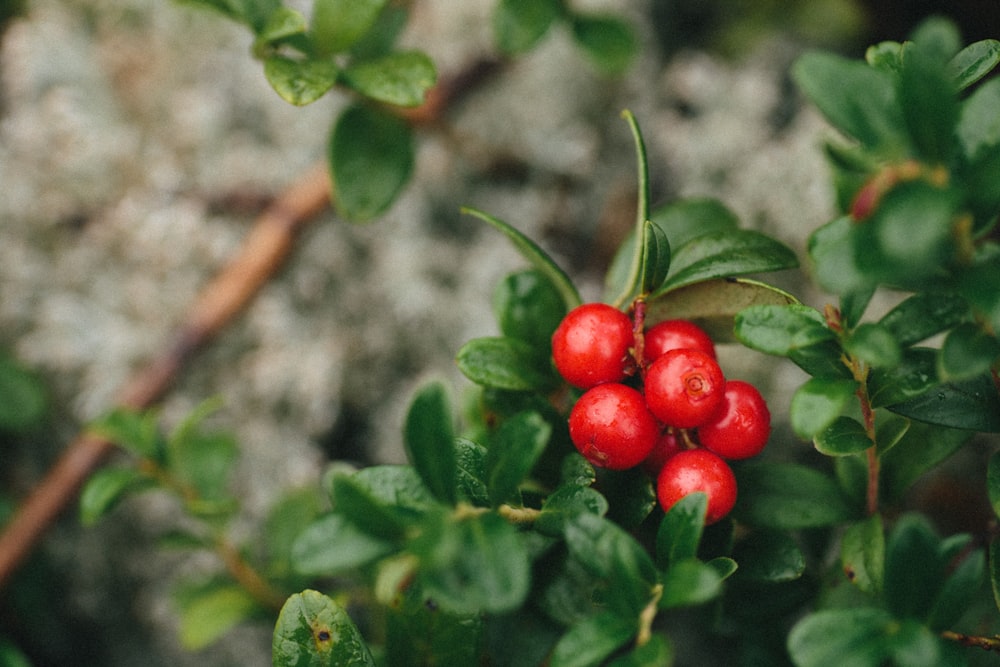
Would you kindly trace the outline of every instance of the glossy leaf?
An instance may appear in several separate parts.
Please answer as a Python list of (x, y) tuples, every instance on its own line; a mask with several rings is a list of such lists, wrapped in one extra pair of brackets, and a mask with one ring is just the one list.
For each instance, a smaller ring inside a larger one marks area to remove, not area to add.
[(983, 78), (1000, 63), (1000, 41), (993, 39), (987, 39), (972, 43), (964, 48), (951, 59), (949, 67), (959, 90), (964, 89)]
[(288, 598), (277, 619), (272, 640), (272, 664), (277, 667), (375, 667), (375, 661), (357, 628), (344, 609), (331, 599), (314, 590), (306, 590)]
[(605, 611), (584, 618), (572, 626), (560, 639), (554, 648), (548, 663), (549, 667), (595, 667), (600, 664), (617, 649), (625, 644), (637, 631), (637, 620), (623, 617), (611, 611)]
[(960, 381), (987, 374), (995, 361), (1000, 357), (1000, 341), (977, 325), (968, 323), (956, 327), (949, 332), (944, 341), (938, 359), (938, 376), (945, 381)]
[(805, 557), (795, 540), (786, 533), (778, 531), (757, 531), (737, 543), (732, 558), (740, 565), (736, 576), (742, 581), (749, 581), (771, 583), (779, 583), (793, 581), (801, 577), (806, 567)]
[(94, 524), (121, 501), (126, 494), (143, 487), (153, 486), (154, 482), (133, 468), (105, 468), (97, 471), (88, 479), (80, 493), (79, 508), (81, 521), (86, 527)]
[[(423, 481), (415, 467), (408, 465), (384, 464), (368, 466), (357, 471), (347, 477), (353, 485), (366, 492), (375, 501), (410, 514), (420, 514), (433, 508), (436, 504), (435, 497)], [(338, 495), (335, 485), (346, 477), (338, 473), (329, 476), (328, 483), (331, 498), (336, 499)]]
[(553, 333), (567, 312), (567, 307), (560, 292), (545, 275), (536, 269), (527, 269), (509, 274), (498, 284), (493, 296), (493, 311), (502, 334), (506, 337), (520, 339), (539, 349), (548, 349)]
[(783, 306), (799, 303), (794, 296), (778, 288), (748, 278), (735, 278), (699, 282), (664, 293), (647, 301), (647, 324), (651, 326), (666, 319), (688, 319), (699, 325), (718, 343), (734, 342), (734, 324), (738, 313), (752, 306)]
[(674, 247), (680, 247), (699, 236), (734, 231), (739, 228), (739, 218), (721, 202), (713, 198), (688, 198), (678, 200), (657, 208), (651, 212), (650, 219), (663, 230)]
[(498, 505), (510, 499), (531, 471), (544, 450), (553, 428), (536, 412), (522, 412), (504, 421), (493, 435), (487, 453), (485, 465), (490, 498), (494, 506)]
[(551, 258), (544, 250), (528, 237), (504, 221), (474, 209), (462, 208), (463, 212), (472, 215), (489, 224), (506, 236), (526, 260), (549, 279), (562, 296), (567, 308), (571, 309), (581, 304), (581, 298), (572, 281), (568, 276)]
[(672, 564), (662, 577), (663, 590), (658, 605), (660, 609), (668, 609), (700, 605), (716, 598), (722, 591), (722, 578), (717, 569), (696, 559), (686, 559)]
[(301, 574), (316, 576), (328, 576), (341, 574), (357, 568), (391, 553), (393, 549), (392, 544), (360, 528), (353, 522), (339, 514), (329, 514), (319, 519), (307, 527), (294, 542), (291, 554), (291, 561), (295, 571)]
[(875, 514), (867, 519), (850, 525), (844, 533), (841, 543), (840, 559), (844, 572), (848, 579), (863, 592), (871, 594), (879, 594), (883, 585), (885, 566), (885, 538), (880, 514)]
[(972, 435), (970, 431), (942, 428), (917, 421), (913, 421), (905, 434), (896, 445), (881, 457), (881, 494), (889, 500), (901, 497), (911, 485), (925, 473), (955, 453)]
[(619, 18), (609, 15), (573, 14), (571, 21), (573, 38), (599, 69), (608, 74), (616, 75), (625, 71), (636, 56), (638, 45), (636, 38), (630, 26)]
[(811, 378), (798, 388), (792, 396), (790, 408), (790, 418), (793, 429), (798, 436), (808, 440), (824, 432), (840, 415), (857, 390), (857, 383), (851, 380), (820, 378)]
[(665, 234), (656, 224), (646, 220), (643, 226), (643, 253), (641, 263), (641, 280), (640, 293), (647, 294), (651, 292), (659, 286), (667, 276), (671, 260), (671, 252), (669, 243)]
[(812, 308), (802, 305), (760, 305), (747, 308), (738, 313), (735, 320), (735, 335), (746, 346), (765, 353), (780, 356), (787, 356), (795, 350), (807, 347), (833, 338), (834, 334), (827, 328), (822, 314)]
[(703, 493), (693, 493), (683, 497), (667, 511), (658, 529), (656, 537), (656, 561), (660, 569), (667, 569), (671, 563), (696, 557), (704, 526), (707, 508), (707, 496)]
[(584, 513), (588, 513), (603, 517), (608, 511), (608, 502), (598, 491), (589, 486), (580, 486), (568, 484), (561, 487), (547, 497), (534, 524), (535, 529), (543, 534), (553, 536), (561, 536), (568, 522), (573, 520), (577, 516)]
[(433, 381), (419, 390), (410, 405), (404, 425), (404, 443), (408, 456), (424, 483), (437, 499), (447, 504), (454, 504), (457, 500), (457, 466), (454, 442), (454, 426), (449, 397), (443, 383)]
[(12, 359), (0, 354), (0, 431), (22, 431), (38, 425), (42, 420), (49, 405), (45, 389), (40, 379)]
[(933, 291), (924, 291), (913, 295), (905, 299), (883, 316), (879, 321), (903, 347), (921, 342), (934, 335), (951, 328), (969, 317), (969, 308), (962, 298), (953, 293)]
[(530, 586), (530, 564), (527, 549), (516, 528), (495, 513), (484, 514), (453, 520), (445, 516), (432, 516), (424, 524), (424, 532), (409, 547), (420, 561), (418, 579), (425, 593), (443, 609), (456, 614), (489, 613), (499, 614), (514, 610), (523, 603)]
[(476, 506), (490, 506), (489, 493), (486, 482), (486, 462), (487, 449), (482, 445), (467, 439), (459, 437), (455, 442), (457, 462), (458, 488), (461, 495), (465, 500)]
[(298, 106), (305, 106), (317, 100), (327, 93), (336, 83), (339, 69), (331, 60), (297, 60), (282, 56), (271, 56), (264, 60), (264, 74), (270, 84), (282, 99), (291, 104)]
[(386, 0), (314, 0), (311, 22), (313, 41), (320, 54), (333, 54), (345, 51), (363, 37), (375, 24), (381, 11), (386, 4)]
[(261, 615), (261, 608), (248, 591), (237, 584), (207, 588), (199, 594), (190, 596), (181, 603), (178, 633), (182, 645), (188, 650), (195, 651), (205, 648), (240, 623)]
[(877, 450), (880, 457), (901, 441), (910, 428), (911, 421), (898, 415), (891, 413), (877, 415), (876, 422), (876, 438)]
[(874, 368), (898, 365), (902, 355), (902, 351), (899, 344), (888, 329), (879, 323), (866, 322), (861, 324), (852, 331), (844, 343), (845, 351)]
[(414, 155), (412, 131), (404, 121), (384, 111), (356, 104), (344, 111), (335, 124), (330, 140), (329, 155), (335, 200), (338, 210), (351, 220), (366, 221), (384, 212), (394, 201), (408, 180), (413, 169)]
[(372, 536), (385, 540), (398, 540), (405, 534), (411, 514), (406, 512), (398, 503), (386, 503), (375, 497), (357, 480), (355, 475), (338, 474), (331, 477), (330, 484), (330, 494), (334, 510), (338, 513), (354, 523), (356, 527)]
[(542, 356), (536, 348), (521, 340), (507, 337), (486, 337), (470, 340), (460, 348), (456, 356), (456, 362), (460, 371), (469, 379), (481, 386), (514, 391), (540, 390), (552, 387), (555, 383), (548, 358)]
[(686, 285), (701, 281), (794, 268), (798, 266), (798, 261), (793, 251), (783, 244), (761, 233), (750, 230), (731, 230), (702, 235), (675, 249), (671, 265), (671, 273), (659, 291), (668, 291)]
[[(614, 262), (606, 282), (606, 288), (614, 285), (618, 291), (607, 301), (616, 307), (624, 308), (632, 299), (640, 294), (646, 295), (646, 274), (656, 273), (659, 266), (670, 267), (670, 246), (667, 240), (660, 242), (664, 235), (654, 224), (648, 224), (650, 191), (649, 184), (648, 162), (644, 139), (636, 118), (628, 109), (621, 114), (628, 124), (633, 140), (636, 157), (637, 183), (637, 198), (636, 219), (631, 236), (634, 242), (618, 251), (622, 258)], [(619, 268), (613, 265), (620, 262)]]
[(855, 419), (847, 416), (840, 416), (835, 419), (828, 428), (816, 436), (814, 442), (817, 450), (828, 456), (843, 456), (855, 454), (865, 451), (873, 445), (867, 434), (863, 425)]
[(910, 348), (904, 354), (898, 366), (873, 369), (869, 376), (868, 391), (872, 406), (876, 408), (895, 405), (922, 395), (936, 384), (936, 354), (934, 350), (923, 348)]
[(410, 51), (391, 53), (378, 58), (353, 64), (342, 72), (344, 80), (349, 87), (359, 93), (373, 99), (390, 104), (406, 107), (414, 107), (423, 103), (426, 93), (435, 83), (437, 78), (435, 66), (428, 56), (420, 52)]
[(882, 609), (868, 608), (822, 610), (806, 616), (793, 627), (788, 636), (788, 648), (793, 661), (800, 667), (828, 667), (832, 665), (850, 665), (854, 667), (882, 667), (892, 653), (887, 639), (895, 630), (896, 622), (890, 614)]
[(734, 513), (738, 519), (755, 526), (787, 530), (828, 526), (838, 524), (853, 518), (853, 513), (841, 493), (835, 481), (816, 469), (797, 464), (785, 463), (754, 462), (736, 470), (739, 493)]
[(499, 0), (492, 16), (494, 37), (498, 47), (504, 53), (512, 55), (523, 53), (534, 47), (548, 31), (562, 11), (560, 0)]
[(1000, 432), (1000, 394), (991, 378), (987, 374), (970, 380), (934, 385), (914, 398), (895, 403), (889, 406), (892, 411), (915, 420), (952, 428), (993, 433)]
[(896, 96), (894, 81), (888, 73), (859, 62), (828, 53), (809, 52), (800, 57), (793, 66), (792, 73), (795, 82), (833, 125), (847, 135), (886, 154), (894, 154), (906, 142), (901, 130), (904, 126)]

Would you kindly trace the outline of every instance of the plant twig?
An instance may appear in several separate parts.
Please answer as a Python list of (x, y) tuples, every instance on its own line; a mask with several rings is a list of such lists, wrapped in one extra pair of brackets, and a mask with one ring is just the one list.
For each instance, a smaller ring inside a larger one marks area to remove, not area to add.
[[(275, 200), (258, 219), (239, 252), (206, 287), (192, 306), (167, 348), (137, 373), (121, 392), (117, 404), (122, 407), (138, 409), (150, 406), (164, 395), (190, 358), (217, 335), (246, 305), (282, 264), (292, 248), (296, 236), (310, 221), (328, 206), (330, 186), (325, 166), (319, 165), (312, 168)], [(0, 535), (0, 587), (4, 584), (65, 507), (71, 503), (85, 480), (113, 449), (113, 443), (93, 433), (84, 433), (71, 442), (61, 456), (19, 508)]]

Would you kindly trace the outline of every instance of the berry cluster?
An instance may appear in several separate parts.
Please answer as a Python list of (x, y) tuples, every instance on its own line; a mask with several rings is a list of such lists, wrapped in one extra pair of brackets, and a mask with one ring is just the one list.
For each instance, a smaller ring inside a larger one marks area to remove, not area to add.
[(667, 320), (644, 330), (640, 308), (636, 308), (635, 322), (625, 313), (604, 303), (587, 303), (569, 311), (552, 336), (552, 355), (557, 370), (568, 383), (584, 391), (568, 416), (570, 437), (580, 453), (596, 466), (621, 470), (641, 465), (656, 477), (657, 497), (665, 511), (685, 495), (701, 491), (708, 497), (707, 523), (714, 523), (729, 513), (736, 501), (736, 479), (726, 460), (745, 459), (762, 452), (770, 435), (770, 414), (763, 398), (754, 385), (738, 380), (727, 380), (718, 364), (714, 343), (706, 332), (688, 320)]

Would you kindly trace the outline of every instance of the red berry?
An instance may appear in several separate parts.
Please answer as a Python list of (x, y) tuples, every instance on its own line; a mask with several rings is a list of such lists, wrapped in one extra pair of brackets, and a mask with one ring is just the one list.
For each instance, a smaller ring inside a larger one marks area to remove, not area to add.
[(620, 382), (625, 376), (630, 363), (630, 349), (633, 343), (632, 321), (625, 313), (609, 305), (601, 303), (590, 303), (579, 306), (568, 313), (557, 328), (552, 337), (552, 352), (555, 365), (561, 376), (572, 385), (584, 389), (608, 382)]
[(665, 424), (678, 428), (694, 428), (709, 420), (722, 400), (725, 381), (723, 373), (716, 360), (699, 350), (684, 348), (668, 351), (650, 365), (645, 376), (645, 395), (650, 411)]
[(737, 491), (735, 476), (727, 463), (720, 457), (704, 449), (694, 449), (679, 452), (669, 459), (662, 469), (657, 479), (657, 494), (659, 502), (664, 511), (668, 511), (681, 498), (696, 492), (704, 492), (708, 497), (706, 517), (706, 524), (715, 523), (728, 514), (735, 504)]
[(647, 363), (651, 363), (668, 351), (673, 349), (688, 348), (697, 349), (716, 359), (716, 353), (713, 341), (705, 331), (692, 322), (681, 319), (663, 321), (649, 328), (644, 335), (644, 358)]
[(764, 399), (756, 388), (749, 383), (737, 380), (732, 380), (725, 383), (722, 402), (712, 418), (697, 429), (697, 436), (702, 446), (725, 458), (732, 459), (743, 459), (757, 455), (764, 449), (770, 435), (770, 414)]
[(642, 463), (643, 467), (651, 476), (656, 477), (668, 459), (677, 453), (684, 450), (684, 447), (680, 440), (676, 431), (672, 429), (668, 429), (662, 433), (656, 441), (651, 452)]
[(630, 468), (639, 464), (648, 456), (659, 434), (659, 425), (647, 408), (643, 396), (636, 390), (620, 383), (604, 383), (588, 390), (578, 399), (569, 416), (569, 431), (571, 439), (581, 454), (596, 466), (619, 470)]

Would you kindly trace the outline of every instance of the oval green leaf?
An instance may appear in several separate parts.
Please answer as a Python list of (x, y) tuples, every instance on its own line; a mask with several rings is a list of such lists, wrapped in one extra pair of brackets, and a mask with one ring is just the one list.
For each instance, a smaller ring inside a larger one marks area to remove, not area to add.
[(457, 463), (453, 419), (448, 394), (443, 384), (437, 381), (428, 384), (419, 390), (410, 405), (404, 424), (404, 445), (411, 462), (425, 485), (439, 501), (453, 505), (457, 500)]
[(339, 514), (329, 514), (310, 524), (294, 541), (291, 552), (291, 563), (295, 571), (301, 574), (313, 576), (328, 576), (342, 574), (364, 565), (390, 553), (393, 548), (391, 544), (357, 527), (354, 522)]
[(856, 419), (846, 416), (839, 416), (824, 431), (816, 436), (814, 442), (816, 449), (827, 456), (845, 456), (860, 453), (874, 445), (867, 435), (864, 426)]
[(700, 281), (774, 271), (798, 267), (798, 260), (794, 252), (782, 243), (754, 230), (729, 230), (699, 236), (675, 249), (671, 264), (671, 274), (657, 292), (664, 292)]
[(282, 56), (271, 56), (264, 60), (264, 74), (270, 84), (283, 100), (297, 106), (305, 106), (319, 99), (336, 84), (339, 69), (332, 61), (322, 60), (297, 60)]
[(836, 525), (853, 518), (853, 513), (834, 480), (816, 469), (799, 464), (768, 462), (754, 462), (736, 470), (739, 493), (733, 516), (751, 525), (782, 530), (789, 530)]
[(413, 107), (422, 104), (427, 91), (435, 84), (437, 76), (435, 66), (428, 56), (420, 52), (398, 52), (388, 54), (377, 59), (354, 64), (344, 70), (343, 75), (346, 84), (360, 94), (385, 103), (406, 107)]
[(470, 340), (462, 346), (456, 356), (456, 363), (463, 374), (475, 383), (485, 387), (517, 391), (538, 390), (552, 387), (555, 381), (547, 358), (540, 355), (536, 348), (521, 340), (505, 337), (487, 337)]
[(313, 42), (319, 54), (328, 55), (345, 51), (361, 39), (375, 24), (387, 0), (314, 0), (311, 21)]
[(272, 664), (276, 667), (375, 667), (375, 661), (356, 626), (344, 610), (330, 598), (314, 590), (306, 590), (288, 598), (278, 616), (272, 639)]
[(503, 421), (492, 437), (487, 452), (485, 464), (490, 499), (494, 507), (511, 498), (532, 469), (547, 445), (552, 428), (537, 412), (523, 412)]
[(859, 386), (853, 380), (821, 378), (811, 378), (798, 388), (792, 396), (790, 411), (791, 424), (796, 435), (809, 441), (828, 428), (841, 413)]

